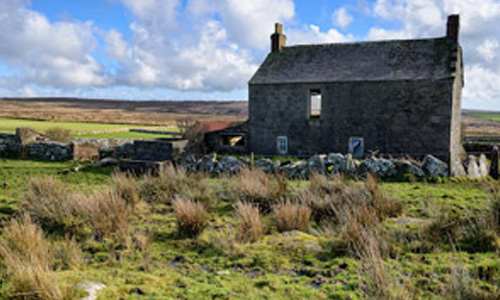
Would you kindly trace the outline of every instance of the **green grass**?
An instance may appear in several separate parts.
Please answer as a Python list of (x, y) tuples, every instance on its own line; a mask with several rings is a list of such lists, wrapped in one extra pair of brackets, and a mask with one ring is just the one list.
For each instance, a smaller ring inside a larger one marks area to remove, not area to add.
[(146, 133), (130, 132), (129, 129), (145, 129), (177, 132), (180, 130), (175, 127), (163, 128), (125, 124), (83, 123), (85, 122), (64, 122), (31, 120), (7, 118), (0, 117), (0, 132), (7, 133), (14, 133), (16, 129), (21, 127), (30, 128), (37, 131), (42, 132), (52, 128), (63, 128), (71, 131), (71, 137), (76, 138), (90, 138), (94, 139), (105, 138), (124, 138), (147, 139), (172, 137), (167, 135), (161, 135)]
[[(85, 264), (77, 270), (58, 271), (57, 276), (61, 281), (92, 282), (103, 282), (107, 287), (98, 294), (100, 299), (363, 299), (360, 290), (361, 283), (369, 280), (369, 276), (362, 272), (363, 262), (338, 253), (326, 235), (321, 230), (321, 224), (313, 224), (311, 232), (297, 236), (296, 242), (317, 242), (324, 248), (317, 252), (286, 246), (292, 238), (280, 236), (274, 227), (270, 215), (265, 215), (263, 221), (268, 229), (263, 239), (255, 243), (243, 244), (236, 243), (234, 251), (213, 243), (216, 233), (222, 241), (230, 241), (230, 231), (237, 223), (232, 206), (234, 200), (220, 197), (209, 211), (209, 225), (197, 240), (180, 238), (176, 234), (176, 221), (169, 204), (163, 203), (148, 206), (144, 201), (137, 207), (130, 220), (133, 232), (154, 232), (152, 246), (147, 250), (126, 249), (115, 240), (107, 238), (99, 242), (87, 237), (77, 241), (84, 253)], [(455, 272), (465, 272), (466, 284), (480, 290), (490, 291), (496, 289), (500, 280), (500, 261), (496, 252), (470, 253), (456, 249), (440, 241), (432, 251), (408, 251), (403, 248), (389, 251), (398, 254), (384, 257), (384, 264), (391, 274), (395, 286), (408, 286), (413, 296), (406, 299), (444, 299), (441, 293), (450, 287)], [(405, 227), (395, 223), (394, 219), (385, 220), (390, 235), (411, 239), (414, 232), (419, 232), (440, 210), (457, 213), (461, 216), (477, 215), (488, 209), (493, 196), (485, 189), (487, 182), (457, 182), (449, 181), (445, 183), (379, 183), (380, 189), (389, 196), (404, 202), (404, 217), (419, 219), (422, 223), (410, 224)], [(16, 215), (17, 205), (23, 198), (30, 178), (36, 176), (53, 176), (62, 181), (75, 193), (88, 193), (111, 186), (113, 168), (98, 169), (89, 167), (77, 172), (66, 172), (77, 165), (76, 161), (66, 163), (3, 159), (0, 162), (0, 221)], [(212, 178), (194, 177), (195, 181), (205, 181), (213, 189), (215, 195), (222, 195), (232, 178)], [(293, 189), (308, 188), (308, 181), (289, 181)], [(62, 238), (52, 233), (47, 233), (47, 239), (58, 239)]]
[(500, 123), (500, 113), (471, 113), (467, 114), (469, 116), (487, 119), (495, 121), (499, 121)]
[(72, 135), (72, 138), (83, 138), (98, 139), (121, 138), (126, 139), (124, 138), (133, 139), (146, 139), (167, 138), (171, 138), (174, 136), (168, 135), (163, 135), (147, 133), (143, 133), (126, 131), (124, 132), (113, 132), (93, 134), (84, 134)]

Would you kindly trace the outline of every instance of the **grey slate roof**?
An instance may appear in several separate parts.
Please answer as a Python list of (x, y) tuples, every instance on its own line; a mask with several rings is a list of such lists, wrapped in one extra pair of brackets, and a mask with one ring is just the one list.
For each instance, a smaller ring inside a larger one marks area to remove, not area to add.
[(249, 83), (254, 84), (295, 83), (330, 82), (369, 81), (435, 79), (449, 78), (454, 74), (450, 68), (453, 60), (452, 56), (456, 54), (458, 45), (444, 38), (434, 38), (435, 39), (381, 41), (338, 44), (302, 45), (286, 47), (281, 51), (269, 54)]

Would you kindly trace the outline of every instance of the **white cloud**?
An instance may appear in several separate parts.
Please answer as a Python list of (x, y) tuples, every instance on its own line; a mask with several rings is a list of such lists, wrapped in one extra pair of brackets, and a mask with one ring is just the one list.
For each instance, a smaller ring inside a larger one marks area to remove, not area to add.
[(2, 30), (0, 30), (0, 59), (11, 68), (15, 68), (19, 74), (18, 82), (27, 82), (60, 87), (106, 85), (109, 79), (102, 73), (102, 66), (90, 55), (96, 46), (96, 41), (93, 35), (93, 25), (89, 22), (58, 22), (52, 23), (44, 16), (26, 8), (27, 1), (3, 0), (0, 4), (0, 23)]
[(337, 43), (350, 42), (354, 40), (354, 37), (351, 35), (345, 35), (333, 28), (325, 32), (321, 32), (320, 28), (315, 25), (310, 25), (304, 28), (294, 29), (290, 29), (287, 34), (290, 44), (306, 44), (329, 43)]
[(347, 11), (346, 7), (341, 7), (333, 13), (332, 17), (333, 23), (337, 26), (341, 27), (343, 29), (347, 28), (352, 22), (353, 20), (353, 16)]
[(400, 23), (400, 27), (390, 29), (379, 27), (371, 28), (367, 35), (367, 39), (377, 39), (418, 38), (434, 36), (444, 36), (446, 31), (446, 17), (451, 14), (460, 14), (461, 31), (460, 38), (464, 53), (465, 78), (466, 78), (463, 101), (466, 107), (472, 107), (479, 104), (498, 108), (498, 103), (494, 103), (500, 99), (500, 54), (498, 55), (500, 40), (498, 32), (498, 21), (500, 17), (500, 2), (495, 0), (377, 0), (373, 8), (374, 17), (382, 20)]

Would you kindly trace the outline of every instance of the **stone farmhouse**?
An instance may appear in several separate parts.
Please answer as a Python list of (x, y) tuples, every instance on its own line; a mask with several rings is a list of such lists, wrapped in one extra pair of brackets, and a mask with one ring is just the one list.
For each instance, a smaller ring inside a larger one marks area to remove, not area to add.
[(437, 38), (349, 43), (287, 46), (282, 24), (276, 24), (275, 32), (271, 37), (271, 52), (249, 82), (248, 150), (258, 155), (282, 155), (305, 156), (332, 152), (351, 153), (357, 158), (372, 153), (389, 156), (407, 156), (418, 158), (431, 154), (450, 164), (452, 176), (459, 166), (461, 91), (464, 84), (461, 48), (459, 44), (459, 15), (450, 15), (448, 19), (446, 36)]

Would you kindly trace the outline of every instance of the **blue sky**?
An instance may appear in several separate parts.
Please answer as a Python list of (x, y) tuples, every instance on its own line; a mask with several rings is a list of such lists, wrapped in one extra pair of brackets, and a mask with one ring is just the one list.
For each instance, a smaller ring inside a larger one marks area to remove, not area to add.
[(0, 96), (57, 96), (156, 100), (247, 100), (246, 84), (269, 51), (269, 37), (277, 20), (284, 24), (289, 44), (344, 42), (407, 38), (435, 37), (444, 35), (447, 14), (460, 13), (462, 22), (461, 41), (465, 55), (466, 79), (462, 107), (468, 108), (500, 110), (500, 32), (497, 21), (500, 17), (500, 0), (237, 0), (30, 0), (0, 0), (0, 83)]

